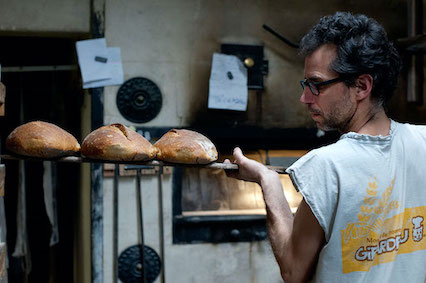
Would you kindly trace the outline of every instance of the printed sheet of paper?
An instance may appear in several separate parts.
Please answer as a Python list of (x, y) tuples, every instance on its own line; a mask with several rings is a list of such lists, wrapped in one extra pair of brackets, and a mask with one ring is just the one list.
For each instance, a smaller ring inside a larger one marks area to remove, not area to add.
[(247, 107), (248, 92), (247, 83), (247, 70), (243, 63), (236, 56), (214, 53), (213, 56), (211, 74), (209, 84), (208, 108), (233, 110), (242, 111), (246, 111)]

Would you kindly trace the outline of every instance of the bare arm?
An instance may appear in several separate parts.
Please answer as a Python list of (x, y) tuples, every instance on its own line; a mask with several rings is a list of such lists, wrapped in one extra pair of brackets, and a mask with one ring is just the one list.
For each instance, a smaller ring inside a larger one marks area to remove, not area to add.
[(269, 236), (272, 248), (277, 261), (280, 267), (281, 274), (285, 282), (304, 282), (308, 280), (312, 273), (317, 263), (319, 252), (324, 243), (324, 233), (322, 228), (313, 214), (310, 208), (304, 200), (301, 203), (295, 216), (291, 212), (289, 205), (283, 193), (282, 185), (278, 174), (268, 169), (263, 165), (244, 156), (239, 148), (235, 148), (234, 153), (235, 162), (240, 166), (238, 172), (227, 172), (228, 176), (243, 180), (255, 182), (261, 185), (262, 189), (267, 211), (267, 220)]

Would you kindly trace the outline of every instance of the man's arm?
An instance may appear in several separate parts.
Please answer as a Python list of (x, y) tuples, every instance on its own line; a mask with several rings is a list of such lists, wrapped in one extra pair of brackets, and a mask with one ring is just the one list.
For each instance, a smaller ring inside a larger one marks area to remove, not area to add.
[(304, 200), (301, 203), (295, 216), (291, 212), (289, 205), (284, 195), (281, 182), (278, 174), (268, 169), (263, 165), (244, 156), (239, 148), (235, 148), (234, 153), (235, 163), (239, 165), (239, 172), (227, 172), (228, 176), (243, 180), (255, 182), (261, 185), (262, 189), (267, 211), (267, 220), (270, 242), (277, 261), (280, 267), (281, 275), (285, 282), (306, 282), (310, 277), (317, 263), (319, 252), (324, 243), (325, 236), (322, 228), (313, 214), (310, 208)]

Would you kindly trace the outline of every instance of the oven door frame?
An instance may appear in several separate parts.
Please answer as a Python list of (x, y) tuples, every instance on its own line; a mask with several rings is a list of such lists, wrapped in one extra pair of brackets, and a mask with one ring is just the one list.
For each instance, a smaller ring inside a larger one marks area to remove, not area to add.
[(182, 198), (182, 184), (184, 172), (184, 168), (180, 167), (175, 167), (173, 171), (172, 182), (172, 200), (173, 222), (173, 244), (217, 243), (236, 242), (242, 242), (261, 241), (267, 239), (266, 222), (266, 215), (215, 215), (187, 216), (183, 215), (181, 202)]

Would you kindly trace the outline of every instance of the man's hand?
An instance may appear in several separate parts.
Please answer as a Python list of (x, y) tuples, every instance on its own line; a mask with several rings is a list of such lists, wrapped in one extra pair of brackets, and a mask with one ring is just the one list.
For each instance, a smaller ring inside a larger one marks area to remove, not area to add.
[[(244, 156), (240, 148), (236, 147), (233, 152), (234, 159), (233, 163), (237, 164), (239, 168), (237, 171), (231, 170), (225, 170), (228, 177), (236, 178), (236, 179), (248, 181), (253, 182), (260, 184), (262, 180), (262, 176), (264, 176), (269, 170), (262, 164), (254, 160), (249, 159)], [(224, 163), (230, 163), (229, 159), (225, 159)]]

